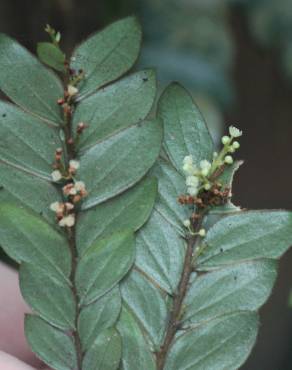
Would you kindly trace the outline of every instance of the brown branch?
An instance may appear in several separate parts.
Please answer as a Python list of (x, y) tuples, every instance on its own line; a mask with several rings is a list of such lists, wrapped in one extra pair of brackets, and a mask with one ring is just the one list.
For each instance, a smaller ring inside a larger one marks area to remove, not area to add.
[[(156, 354), (157, 370), (162, 370), (164, 367), (167, 354), (171, 346), (176, 333), (179, 328), (179, 324), (181, 319), (182, 308), (184, 299), (186, 295), (191, 275), (193, 271), (193, 255), (194, 249), (197, 243), (200, 238), (197, 234), (188, 238), (187, 246), (182, 274), (175, 297), (173, 303), (173, 307), (169, 319), (166, 331), (164, 342), (159, 350)], [(201, 227), (203, 214), (202, 214), (196, 225), (194, 231), (198, 232)]]

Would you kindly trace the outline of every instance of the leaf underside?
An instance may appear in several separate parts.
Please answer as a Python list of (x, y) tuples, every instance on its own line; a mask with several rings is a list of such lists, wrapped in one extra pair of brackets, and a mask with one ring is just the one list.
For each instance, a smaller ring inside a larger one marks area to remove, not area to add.
[[(162, 141), (162, 125), (159, 119), (148, 117), (156, 97), (156, 77), (154, 71), (146, 70), (123, 76), (134, 64), (139, 54), (141, 38), (140, 26), (134, 17), (129, 17), (115, 23), (89, 38), (75, 49), (72, 57), (71, 68), (83, 71), (85, 76), (78, 86), (79, 91), (72, 120), (73, 133), (81, 121), (88, 125), (77, 146), (77, 158), (81, 165), (76, 178), (85, 182), (88, 194), (79, 213), (76, 231), (76, 245), (78, 252), (77, 268), (72, 282), (72, 258), (65, 232), (58, 227), (53, 213), (49, 208), (50, 204), (57, 201), (62, 202), (62, 187), (52, 181), (51, 175), (56, 148), (63, 148), (66, 153), (63, 128), (63, 113), (56, 101), (64, 95), (64, 88), (58, 77), (15, 41), (4, 35), (0, 35), (0, 88), (16, 105), (0, 101), (0, 244), (8, 255), (20, 264), (20, 284), (22, 295), (35, 313), (26, 317), (25, 328), (27, 339), (34, 352), (51, 367), (58, 370), (76, 370), (78, 359), (75, 340), (70, 333), (78, 330), (83, 357), (83, 368), (89, 370), (113, 370), (119, 368), (122, 348), (121, 337), (114, 327), (121, 310), (120, 282), (132, 266), (135, 256), (135, 245), (133, 235), (146, 221), (150, 215), (157, 192), (157, 184), (154, 177), (148, 179), (147, 174), (158, 157)], [(51, 44), (42, 42), (38, 47), (38, 54), (42, 62), (59, 71), (63, 71), (64, 56)], [(79, 303), (78, 310), (75, 303), (77, 295)]]
[[(265, 302), (269, 296), (276, 278), (277, 260), (288, 248), (292, 243), (292, 213), (284, 211), (243, 211), (229, 203), (223, 207), (215, 208), (204, 220), (204, 227), (208, 229), (207, 236), (202, 240), (206, 247), (197, 261), (189, 283), (189, 288), (183, 300), (180, 326), (165, 357), (163, 369), (167, 370), (238, 369), (245, 361), (255, 342), (258, 329), (257, 311)], [(187, 155), (192, 154), (195, 163), (212, 158), (213, 145), (200, 113), (192, 102), (188, 93), (178, 84), (172, 84), (166, 90), (159, 102), (159, 116), (163, 118), (165, 136), (163, 144), (170, 161), (164, 159), (159, 161), (152, 172), (158, 176), (158, 194), (150, 219), (137, 233), (135, 267), (123, 282), (121, 287), (123, 311), (117, 327), (124, 341), (122, 363), (122, 370), (135, 370), (137, 361), (141, 370), (158, 370), (156, 354), (164, 343), (174, 296), (179, 293), (177, 290), (184, 266), (186, 246), (185, 231), (181, 223), (190, 215), (188, 210), (177, 203), (177, 197), (185, 192), (184, 179), (181, 172), (182, 160)], [(226, 186), (231, 186), (233, 175), (241, 163), (234, 163), (219, 180)]]

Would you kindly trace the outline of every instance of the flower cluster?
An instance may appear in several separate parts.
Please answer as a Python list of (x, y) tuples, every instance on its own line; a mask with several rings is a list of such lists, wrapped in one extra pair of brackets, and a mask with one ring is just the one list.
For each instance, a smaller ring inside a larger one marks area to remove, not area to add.
[(71, 212), (74, 210), (74, 206), (72, 203), (68, 202), (63, 203), (59, 202), (53, 202), (50, 206), (51, 210), (56, 213), (56, 215), (58, 222), (59, 226), (64, 227), (73, 227), (75, 223), (75, 214)]
[(80, 167), (80, 163), (79, 161), (74, 159), (69, 161), (69, 166), (67, 172), (63, 167), (63, 166), (60, 162), (54, 165), (55, 169), (57, 167), (51, 174), (52, 179), (54, 182), (58, 182), (63, 179), (69, 179), (76, 174), (76, 172), (79, 168)]
[[(229, 136), (223, 136), (221, 140), (223, 145), (223, 147), (220, 153), (214, 152), (212, 163), (206, 159), (200, 161), (199, 164), (195, 164), (192, 156), (188, 155), (184, 158), (182, 167), (186, 177), (187, 195), (179, 198), (181, 204), (196, 204), (203, 199), (201, 195), (212, 195), (209, 200), (209, 204), (211, 204), (211, 200), (219, 194), (224, 199), (228, 196), (230, 188), (225, 191), (218, 190), (216, 186), (219, 186), (215, 182), (217, 171), (221, 169), (225, 165), (229, 165), (233, 163), (233, 159), (230, 154), (234, 153), (240, 146), (239, 142), (234, 140), (242, 135), (242, 131), (233, 126), (229, 126)], [(183, 223), (185, 227), (192, 231), (192, 223), (190, 219), (186, 219)], [(197, 234), (203, 237), (205, 232), (200, 230)], [(191, 201), (184, 202), (186, 199)], [(196, 196), (200, 193), (199, 197)]]
[(70, 227), (74, 226), (75, 222), (75, 216), (74, 211), (76, 203), (80, 202), (83, 198), (87, 196), (87, 193), (84, 182), (80, 181), (72, 182), (67, 184), (62, 188), (64, 196), (67, 198), (67, 201), (63, 203), (59, 202), (54, 202), (50, 205), (50, 209), (56, 213), (56, 216), (59, 226), (64, 227)]
[(75, 181), (73, 178), (77, 171), (80, 167), (80, 162), (75, 159), (69, 161), (68, 169), (65, 169), (61, 161), (62, 151), (61, 149), (56, 149), (55, 160), (54, 166), (55, 170), (51, 174), (53, 182), (68, 181), (62, 188), (63, 194), (66, 199), (65, 203), (57, 202), (53, 202), (50, 206), (51, 210), (56, 213), (56, 216), (59, 226), (64, 227), (73, 227), (75, 223), (75, 217), (74, 210), (76, 203), (80, 202), (83, 198), (87, 196), (86, 188), (84, 182), (80, 181)]

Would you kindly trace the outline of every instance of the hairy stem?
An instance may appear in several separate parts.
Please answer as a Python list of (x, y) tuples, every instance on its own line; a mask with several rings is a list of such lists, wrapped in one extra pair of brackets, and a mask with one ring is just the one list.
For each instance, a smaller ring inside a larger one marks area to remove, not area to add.
[[(176, 333), (179, 328), (182, 310), (183, 302), (187, 292), (188, 286), (193, 270), (193, 255), (194, 249), (197, 243), (200, 238), (198, 235), (191, 235), (188, 239), (183, 269), (181, 277), (175, 297), (173, 303), (172, 311), (171, 311), (167, 327), (164, 341), (160, 349), (156, 354), (157, 370), (163, 370), (165, 363), (166, 357), (171, 346)], [(198, 232), (201, 227), (203, 213), (199, 219), (196, 224), (194, 231)]]

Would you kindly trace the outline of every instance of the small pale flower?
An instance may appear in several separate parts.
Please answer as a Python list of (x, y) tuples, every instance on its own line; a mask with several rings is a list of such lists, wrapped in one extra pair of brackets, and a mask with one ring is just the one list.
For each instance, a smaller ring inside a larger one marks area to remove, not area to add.
[(190, 194), (192, 196), (196, 196), (198, 193), (198, 188), (196, 187), (188, 187), (187, 191), (189, 195)]
[(234, 141), (232, 145), (235, 150), (238, 149), (239, 149), (240, 145), (240, 143), (236, 141)]
[(76, 190), (76, 191), (81, 192), (79, 191), (84, 191), (85, 189), (85, 183), (82, 181), (76, 181), (74, 186)]
[(66, 210), (69, 211), (73, 209), (74, 209), (74, 205), (72, 203), (68, 202), (66, 202), (65, 205)]
[(63, 203), (58, 202), (54, 202), (50, 205), (50, 209), (54, 212), (59, 213), (63, 211)]
[(199, 181), (198, 177), (194, 176), (188, 176), (186, 179), (186, 185), (192, 187), (198, 187), (199, 183)]
[(189, 227), (191, 226), (191, 223), (189, 219), (187, 219), (183, 221), (183, 225), (188, 228)]
[(211, 184), (210, 183), (206, 183), (204, 186), (204, 189), (208, 191), (209, 190), (211, 189)]
[(200, 229), (198, 233), (199, 236), (204, 237), (206, 236), (206, 232), (205, 229)]
[(207, 176), (211, 168), (211, 163), (207, 160), (202, 160), (200, 163), (201, 172), (203, 176)]
[(233, 126), (230, 126), (229, 128), (229, 132), (232, 137), (234, 138), (242, 136), (242, 131), (237, 128)]
[(51, 174), (52, 180), (55, 182), (57, 182), (61, 180), (62, 179), (62, 175), (60, 171), (58, 170), (54, 170)]
[(80, 166), (80, 162), (76, 160), (70, 160), (69, 163), (70, 168), (74, 170), (77, 170)]
[(214, 159), (218, 157), (218, 152), (213, 152), (213, 157)]
[(221, 140), (222, 144), (225, 145), (229, 144), (230, 140), (230, 137), (228, 136), (223, 136)]
[(62, 218), (59, 222), (59, 226), (64, 227), (70, 227), (74, 226), (75, 222), (75, 216), (74, 214), (70, 214)]
[(228, 164), (232, 164), (233, 163), (233, 159), (232, 156), (228, 155), (227, 155), (224, 160), (225, 163)]
[(78, 93), (78, 89), (74, 86), (72, 85), (68, 85), (67, 91), (68, 91), (69, 96), (71, 96), (71, 97), (76, 95)]
[(69, 183), (71, 184), (68, 184), (63, 187), (63, 191), (64, 195), (68, 196), (69, 195), (73, 195), (77, 194), (77, 192), (75, 188), (73, 183)]
[(183, 162), (185, 164), (193, 164), (193, 159), (191, 155), (187, 155), (189, 156), (185, 156)]
[(195, 167), (191, 164), (186, 163), (186, 164), (183, 165), (183, 169), (186, 174), (189, 175), (194, 175), (196, 172), (197, 171), (196, 167)]

